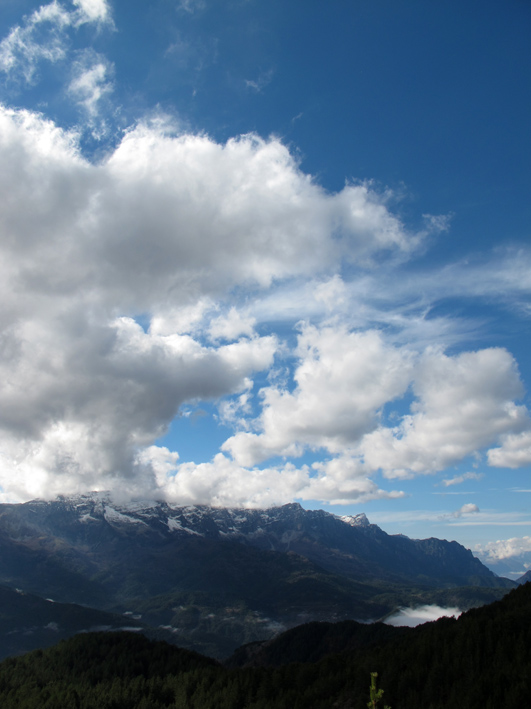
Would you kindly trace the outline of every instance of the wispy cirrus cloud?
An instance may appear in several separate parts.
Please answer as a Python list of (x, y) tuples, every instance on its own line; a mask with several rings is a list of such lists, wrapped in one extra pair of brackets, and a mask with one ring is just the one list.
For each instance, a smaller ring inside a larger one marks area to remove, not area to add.
[(104, 23), (112, 23), (110, 7), (107, 0), (72, 0), (74, 5), (78, 7), (78, 11), (75, 21), (79, 24), (87, 22)]
[(65, 60), (70, 48), (70, 39), (68, 31), (88, 23), (95, 23), (99, 25), (112, 23), (109, 7), (106, 0), (72, 0), (77, 9), (69, 9), (57, 0), (53, 0), (24, 18), (23, 23), (13, 28), (0, 44), (0, 68), (8, 77), (12, 81), (31, 84), (36, 81), (40, 62), (55, 63)]
[(527, 526), (531, 524), (531, 518), (529, 514), (524, 512), (503, 512), (485, 509), (474, 512), (465, 518), (461, 517), (456, 517), (451, 509), (444, 510), (436, 509), (412, 509), (403, 511), (391, 510), (384, 513), (375, 511), (370, 516), (371, 520), (378, 524), (389, 523), (403, 525), (420, 522), (437, 524), (442, 522), (452, 527), (457, 526), (487, 526), (491, 527), (498, 526), (506, 527), (519, 526)]
[(447, 478), (442, 480), (442, 486), (448, 487), (461, 484), (468, 480), (480, 480), (485, 476), (480, 473), (469, 472), (456, 476), (452, 478)]
[(67, 48), (67, 40), (66, 29), (72, 25), (72, 15), (60, 4), (55, 0), (51, 4), (42, 6), (25, 19), (23, 25), (13, 28), (9, 34), (0, 44), (0, 67), (12, 80), (22, 79), (27, 85), (34, 81), (39, 63), (43, 61), (54, 63), (61, 60), (66, 56)]
[(205, 0), (179, 0), (176, 6), (178, 10), (185, 12), (189, 14), (193, 14), (205, 10), (207, 4)]
[(91, 50), (86, 50), (80, 53), (72, 68), (72, 78), (68, 86), (67, 90), (85, 115), (85, 123), (96, 137), (107, 132), (106, 122), (107, 105), (114, 88), (113, 81), (113, 73), (114, 67), (102, 56)]
[(272, 68), (259, 74), (257, 78), (253, 79), (249, 79), (245, 80), (245, 86), (250, 89), (258, 93), (262, 92), (265, 87), (270, 84), (272, 80), (275, 72)]

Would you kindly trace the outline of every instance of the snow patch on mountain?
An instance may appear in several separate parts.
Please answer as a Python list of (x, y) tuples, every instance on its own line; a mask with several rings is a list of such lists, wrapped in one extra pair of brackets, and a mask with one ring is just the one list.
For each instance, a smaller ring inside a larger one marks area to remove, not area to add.
[(364, 513), (360, 513), (352, 517), (347, 515), (338, 517), (342, 521), (350, 526), (354, 526), (365, 527), (369, 526), (370, 524), (368, 519)]
[(183, 526), (179, 519), (173, 518), (168, 517), (166, 523), (170, 531), (181, 531), (190, 534), (198, 536), (205, 536), (193, 529)]
[(104, 513), (104, 517), (106, 521), (110, 524), (139, 524), (147, 526), (143, 520), (136, 518), (130, 515), (124, 514), (109, 506), (105, 506)]

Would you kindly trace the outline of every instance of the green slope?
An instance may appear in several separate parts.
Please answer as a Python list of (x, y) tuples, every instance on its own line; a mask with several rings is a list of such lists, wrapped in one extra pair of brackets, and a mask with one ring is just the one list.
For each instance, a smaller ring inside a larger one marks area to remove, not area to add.
[[(385, 690), (385, 702), (395, 709), (520, 709), (527, 706), (531, 687), (531, 584), (525, 584), (511, 592), (499, 602), (465, 613), (458, 619), (444, 619), (411, 629), (398, 629), (366, 626), (360, 633), (360, 628), (343, 624), (333, 630), (313, 624), (299, 628), (277, 641), (277, 666), (229, 670), (202, 656), (126, 633), (88, 634), (64, 641), (54, 648), (7, 660), (0, 664), (0, 706), (10, 709), (158, 709), (163, 707), (177, 709), (366, 709), (371, 672), (379, 672), (378, 684)], [(317, 662), (287, 662), (312, 646), (323, 648), (334, 651)], [(342, 646), (350, 649), (339, 652)]]

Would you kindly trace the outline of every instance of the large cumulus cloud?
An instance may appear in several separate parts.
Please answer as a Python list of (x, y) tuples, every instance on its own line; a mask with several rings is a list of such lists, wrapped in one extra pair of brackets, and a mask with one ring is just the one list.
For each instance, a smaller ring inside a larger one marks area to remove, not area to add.
[[(252, 318), (230, 310), (220, 316), (220, 303), (237, 287), (266, 289), (283, 279), (332, 273), (342, 261), (371, 261), (377, 254), (411, 250), (416, 242), (389, 211), (384, 200), (366, 185), (347, 185), (339, 194), (329, 194), (302, 172), (286, 147), (278, 140), (244, 136), (221, 145), (206, 136), (173, 132), (161, 121), (133, 128), (104, 160), (93, 164), (80, 154), (76, 133), (67, 133), (35, 113), (0, 108), (0, 235), (1, 277), (0, 408), (1, 482), (5, 495), (18, 498), (118, 484), (123, 479), (140, 490), (152, 492), (157, 487), (156, 456), (141, 456), (167, 427), (184, 401), (216, 398), (249, 390), (252, 373), (270, 368), (278, 345), (275, 335), (257, 336)], [(105, 3), (77, 3), (84, 12), (102, 15)], [(370, 395), (366, 408), (372, 415), (386, 395)], [(189, 324), (203, 319), (203, 336)], [(325, 438), (342, 440), (346, 434), (330, 431)], [(390, 393), (403, 385), (391, 378)]]

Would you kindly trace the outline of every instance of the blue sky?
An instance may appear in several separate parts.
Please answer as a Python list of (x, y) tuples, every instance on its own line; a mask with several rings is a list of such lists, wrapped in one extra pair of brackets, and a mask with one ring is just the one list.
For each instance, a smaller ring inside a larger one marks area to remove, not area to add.
[(94, 489), (111, 489), (187, 503), (264, 506), (292, 501), (342, 514), (362, 512), (389, 532), (454, 539), (496, 558), (531, 560), (531, 424), (529, 336), (531, 277), (530, 221), (531, 5), (523, 0), (463, 2), (268, 0), (67, 0), (48, 2), (4, 0), (0, 8), (0, 235), (2, 251), (0, 437), (2, 498), (14, 501)]

